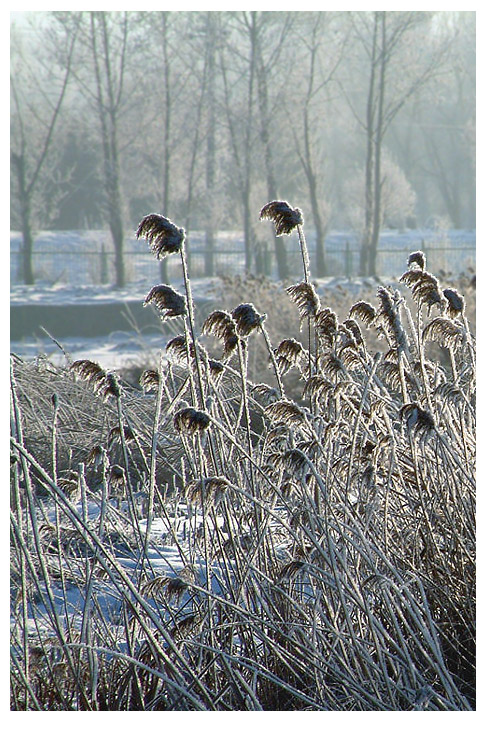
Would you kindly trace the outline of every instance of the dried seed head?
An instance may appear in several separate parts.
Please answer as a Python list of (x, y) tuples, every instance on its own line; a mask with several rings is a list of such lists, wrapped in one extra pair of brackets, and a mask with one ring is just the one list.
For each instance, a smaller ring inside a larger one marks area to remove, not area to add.
[(350, 318), (343, 321), (342, 325), (352, 334), (354, 341), (357, 346), (364, 346), (364, 341), (359, 325), (354, 319)]
[(145, 392), (157, 392), (160, 380), (160, 379), (158, 370), (148, 369), (141, 373), (139, 382)]
[(213, 379), (217, 379), (224, 372), (225, 368), (224, 364), (214, 359), (208, 358), (208, 364), (210, 373)]
[(123, 485), (125, 481), (125, 474), (124, 469), (120, 466), (116, 464), (111, 466), (109, 476), (109, 484), (115, 487), (119, 487)]
[(121, 396), (121, 389), (119, 384), (119, 380), (116, 374), (110, 372), (106, 374), (104, 387), (102, 391), (103, 395), (105, 399), (109, 397), (120, 398)]
[(451, 288), (447, 288), (442, 292), (447, 302), (446, 310), (450, 317), (455, 317), (462, 314), (465, 310), (465, 302), (464, 297), (455, 290)]
[(79, 360), (72, 363), (70, 368), (74, 373), (76, 377), (88, 382), (93, 385), (94, 391), (97, 393), (103, 390), (105, 384), (106, 374), (98, 363), (88, 360)]
[(415, 430), (416, 433), (421, 441), (425, 442), (430, 435), (435, 429), (435, 424), (432, 415), (427, 411), (423, 409), (416, 403), (411, 403), (403, 406), (400, 410), (400, 417), (406, 424), (409, 431)]
[(236, 330), (240, 336), (245, 336), (250, 334), (254, 330), (260, 327), (266, 317), (266, 314), (259, 315), (253, 304), (249, 303), (239, 304), (232, 312), (231, 315), (236, 325)]
[(201, 620), (197, 615), (193, 614), (189, 614), (177, 622), (171, 632), (172, 637), (176, 640), (181, 640), (192, 632), (195, 631), (200, 624)]
[(425, 254), (421, 251), (411, 252), (408, 258), (407, 264), (409, 267), (414, 263), (419, 266), (420, 270), (425, 270), (426, 263), (426, 259)]
[(345, 368), (351, 370), (354, 368), (357, 368), (361, 366), (361, 362), (360, 357), (356, 349), (350, 345), (347, 345), (339, 351), (339, 359), (342, 363)]
[(184, 592), (190, 587), (190, 583), (178, 576), (172, 577), (162, 575), (146, 582), (142, 587), (142, 593), (152, 598), (161, 598), (165, 595), (168, 600), (175, 598), (177, 603), (179, 602)]
[[(391, 389), (396, 391), (400, 390), (401, 386), (400, 372), (398, 364), (392, 361), (383, 361), (380, 365), (380, 377), (383, 382), (391, 387)], [(404, 378), (409, 385), (413, 384), (412, 378), (407, 370), (404, 370)]]
[(80, 493), (80, 482), (79, 473), (71, 470), (69, 470), (64, 476), (58, 479), (58, 484), (68, 495), (77, 497)]
[(236, 348), (238, 343), (238, 339), (235, 322), (229, 313), (223, 310), (214, 310), (207, 318), (203, 324), (202, 328), (202, 332), (206, 334), (212, 334), (223, 341), (224, 347), (224, 357), (230, 356)]
[(304, 383), (303, 394), (304, 398), (309, 399), (314, 403), (321, 404), (327, 404), (330, 395), (332, 396), (334, 389), (334, 385), (330, 381), (319, 375), (313, 375)]
[(186, 407), (177, 411), (174, 416), (173, 421), (174, 427), (179, 433), (184, 434), (191, 435), (202, 432), (207, 429), (210, 423), (210, 419), (208, 415), (202, 411), (190, 407)]
[(187, 314), (186, 298), (169, 286), (162, 284), (153, 287), (150, 291), (145, 300), (143, 305), (146, 306), (150, 303), (154, 304), (161, 314), (161, 319), (163, 320), (179, 316), (183, 316)]
[(297, 208), (293, 209), (286, 201), (273, 200), (265, 205), (261, 210), (260, 215), (260, 220), (268, 219), (274, 222), (277, 237), (278, 236), (291, 233), (296, 226), (303, 225), (303, 216), (301, 210)]
[(275, 388), (263, 383), (253, 385), (252, 390), (252, 394), (257, 394), (261, 396), (264, 403), (269, 404), (279, 399), (280, 395), (279, 391)]
[(298, 365), (301, 357), (305, 352), (303, 347), (300, 342), (292, 338), (288, 338), (283, 340), (282, 340), (275, 352), (275, 357), (278, 365), (279, 371), (282, 375), (286, 374), (293, 366)]
[(385, 328), (391, 337), (395, 340), (397, 347), (405, 350), (408, 346), (407, 337), (401, 321), (400, 312), (400, 304), (401, 298), (398, 291), (393, 292), (385, 287), (379, 287), (377, 291), (377, 295), (380, 301), (380, 309), (376, 318), (381, 320)]
[(323, 357), (322, 368), (324, 372), (328, 374), (332, 378), (337, 380), (339, 377), (343, 379), (347, 377), (347, 372), (344, 363), (337, 354), (332, 352), (327, 354)]
[(146, 239), (149, 244), (154, 255), (160, 260), (171, 254), (181, 252), (185, 237), (185, 233), (183, 229), (178, 227), (165, 217), (158, 214), (151, 214), (144, 217), (139, 224), (136, 234), (137, 240), (141, 237)]
[(206, 334), (212, 334), (219, 338), (224, 340), (228, 334), (236, 335), (236, 325), (233, 319), (229, 313), (223, 310), (215, 310), (207, 317), (202, 327), (202, 332)]
[(437, 279), (432, 275), (424, 270), (412, 269), (403, 274), (399, 280), (410, 288), (414, 299), (419, 304), (425, 304), (430, 309), (435, 303), (441, 306), (445, 303)]
[(177, 335), (169, 340), (166, 345), (166, 351), (167, 355), (174, 359), (177, 363), (187, 363), (187, 352), (186, 339), (184, 335)]
[(338, 322), (337, 315), (328, 307), (318, 311), (315, 317), (315, 325), (319, 338), (328, 345), (332, 345), (334, 339), (336, 335), (338, 327)]
[(464, 331), (461, 325), (454, 321), (443, 317), (438, 317), (433, 320), (424, 328), (423, 335), (423, 339), (435, 341), (441, 346), (453, 349), (457, 349), (464, 339)]
[(301, 320), (305, 319), (307, 317), (316, 315), (320, 308), (320, 301), (312, 284), (306, 282), (302, 282), (295, 285), (289, 286), (286, 290), (290, 298), (298, 307)]
[(282, 581), (286, 579), (292, 579), (307, 566), (305, 562), (298, 560), (293, 560), (293, 561), (286, 563), (280, 570), (278, 574), (278, 581)]
[(296, 448), (286, 450), (282, 457), (282, 462), (287, 472), (294, 478), (301, 479), (309, 472), (309, 461), (305, 454), (300, 450)]
[(87, 457), (87, 463), (93, 465), (96, 469), (104, 462), (108, 460), (105, 459), (106, 453), (105, 449), (101, 445), (97, 444), (92, 448)]
[(225, 495), (229, 486), (228, 480), (222, 477), (207, 477), (201, 483), (200, 479), (190, 482), (187, 486), (185, 492), (187, 499), (197, 505), (201, 504), (204, 492), (205, 502), (217, 505)]
[(442, 397), (447, 403), (451, 404), (458, 405), (462, 403), (464, 399), (463, 395), (461, 391), (455, 384), (450, 382), (444, 381), (437, 386), (434, 391), (434, 396)]
[[(114, 440), (121, 440), (121, 436), (120, 425), (116, 425), (109, 431), (108, 438), (108, 450), (112, 447)], [(128, 425), (123, 425), (123, 435), (126, 442), (129, 443), (135, 440), (135, 435), (133, 429)]]
[(272, 422), (285, 424), (286, 425), (301, 425), (305, 423), (306, 419), (305, 410), (289, 400), (283, 399), (271, 404), (265, 408), (265, 412)]
[(370, 303), (363, 301), (359, 301), (350, 308), (349, 314), (349, 318), (356, 318), (360, 320), (368, 327), (370, 327), (376, 319), (377, 313), (374, 307)]

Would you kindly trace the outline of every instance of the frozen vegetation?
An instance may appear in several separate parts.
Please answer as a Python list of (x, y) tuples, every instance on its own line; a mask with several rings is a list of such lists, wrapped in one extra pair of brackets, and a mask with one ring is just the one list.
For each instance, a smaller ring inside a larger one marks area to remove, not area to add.
[(475, 291), (470, 274), (438, 280), (428, 269), (423, 252), (414, 251), (393, 283), (331, 281), (312, 283), (300, 214), (283, 202), (271, 202), (262, 212), (282, 232), (297, 235), (304, 270), (286, 290), (267, 279), (227, 277), (211, 283), (215, 306), (201, 322), (196, 311), (197, 299), (209, 286), (190, 281), (182, 232), (166, 218), (155, 214), (140, 223), (139, 237), (148, 241), (156, 258), (180, 261), (182, 280), (173, 285), (146, 286), (139, 297), (170, 331), (156, 338), (135, 381), (74, 346), (55, 357), (13, 357), (11, 437), (11, 708), (40, 710), (472, 710), (475, 706)]

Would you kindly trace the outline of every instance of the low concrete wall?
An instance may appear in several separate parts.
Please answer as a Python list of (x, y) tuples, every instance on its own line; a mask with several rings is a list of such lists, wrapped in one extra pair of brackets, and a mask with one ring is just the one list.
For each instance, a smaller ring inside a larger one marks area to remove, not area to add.
[[(171, 334), (175, 326), (169, 322), (160, 322), (152, 308), (143, 306), (141, 300), (133, 301), (60, 305), (46, 304), (15, 304), (10, 307), (10, 335), (12, 342), (23, 338), (43, 336), (42, 326), (55, 338), (72, 337), (94, 337), (107, 335), (117, 330), (129, 331), (133, 329), (133, 321), (139, 331), (147, 333), (161, 330)], [(213, 301), (196, 302), (196, 314), (204, 319), (211, 310)], [(128, 318), (132, 318), (132, 324)]]

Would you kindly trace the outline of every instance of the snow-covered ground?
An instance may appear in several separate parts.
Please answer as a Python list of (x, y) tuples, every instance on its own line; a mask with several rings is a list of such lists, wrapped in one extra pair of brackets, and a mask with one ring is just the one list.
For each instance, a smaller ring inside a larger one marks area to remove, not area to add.
[[(34, 253), (40, 253), (35, 262), (39, 279), (33, 287), (17, 283), (21, 237), (20, 232), (11, 232), (10, 265), (11, 288), (10, 301), (12, 309), (24, 305), (45, 306), (102, 305), (107, 303), (142, 302), (152, 286), (160, 282), (159, 267), (143, 240), (137, 241), (133, 235), (127, 235), (127, 258), (130, 266), (129, 283), (123, 290), (108, 284), (96, 286), (102, 245), (108, 252), (112, 249), (109, 233), (101, 231), (42, 232), (36, 236)], [(406, 269), (406, 256), (413, 250), (426, 248), (431, 270), (461, 271), (475, 264), (476, 231), (395, 230), (382, 232), (380, 246), (386, 253), (386, 261), (389, 271), (381, 274), (381, 281), (387, 283), (401, 274)], [(155, 358), (165, 343), (164, 335), (148, 330), (141, 334), (118, 331), (98, 337), (57, 337), (72, 358), (91, 358), (107, 368), (137, 364), (141, 358)], [(11, 342), (11, 351), (27, 359), (43, 354), (56, 363), (64, 363), (62, 351), (49, 337), (40, 334)], [(217, 239), (217, 249), (224, 250), (225, 265), (232, 274), (242, 272), (243, 240), (241, 232), (220, 232)], [(345, 232), (330, 232), (326, 238), (329, 260), (338, 273), (343, 264), (343, 252), (348, 244), (353, 251), (357, 248), (356, 237)], [(190, 278), (195, 303), (201, 305), (210, 300), (217, 300), (223, 309), (221, 283), (219, 278)], [(364, 285), (377, 285), (373, 279), (349, 279), (338, 277), (317, 280), (318, 290), (323, 293), (338, 286), (352, 294), (359, 294)], [(291, 265), (300, 265), (300, 255), (296, 235), (286, 238)], [(182, 278), (177, 274), (179, 266), (172, 260), (169, 271), (170, 283), (177, 291), (184, 292)], [(203, 233), (191, 233), (191, 249), (202, 261)], [(313, 251), (313, 234), (309, 231), (307, 238), (309, 249)], [(385, 264), (385, 252), (380, 260)]]
[[(114, 265), (112, 241), (109, 232), (100, 230), (74, 231), (38, 232), (34, 244), (34, 270), (38, 279), (54, 285), (86, 285), (114, 281)], [(444, 269), (455, 271), (474, 262), (476, 230), (447, 230), (446, 229), (383, 230), (380, 237), (377, 271), (384, 275), (396, 275), (401, 272), (407, 253), (421, 249), (429, 255), (432, 270)], [(158, 266), (144, 240), (137, 240), (132, 232), (127, 232), (125, 242), (126, 270), (128, 281), (141, 281), (150, 286), (158, 282)], [(345, 273), (347, 267), (351, 273), (357, 272), (359, 260), (359, 247), (357, 235), (349, 232), (331, 231), (326, 235), (326, 247), (330, 272), (335, 274)], [(241, 273), (244, 269), (244, 242), (242, 232), (220, 231), (215, 238), (214, 270), (216, 274)], [(191, 277), (204, 275), (204, 232), (190, 232), (188, 239)], [(21, 283), (20, 251), (22, 238), (20, 232), (10, 232), (10, 280), (12, 285)], [(300, 258), (298, 236), (293, 234), (285, 238), (290, 264), (297, 264)], [(271, 252), (271, 225), (259, 225), (258, 240), (267, 240), (267, 247)], [(315, 236), (311, 229), (306, 229), (306, 239), (311, 259), (315, 251)], [(174, 277), (180, 277), (180, 266), (173, 259), (170, 263), (171, 284)], [(277, 269), (273, 259), (273, 273)], [(347, 248), (350, 253), (345, 257)]]
[[(105, 368), (120, 368), (143, 364), (148, 367), (154, 365), (168, 338), (161, 332), (135, 332), (117, 330), (107, 335), (92, 337), (69, 336), (55, 339), (73, 360), (85, 358), (95, 361)], [(150, 287), (139, 282), (122, 290), (97, 286), (48, 286), (44, 283), (33, 286), (15, 285), (11, 288), (11, 307), (27, 304), (49, 305), (62, 307), (74, 304), (82, 305), (114, 302), (139, 301), (141, 305)], [(10, 342), (10, 351), (26, 360), (31, 360), (44, 355), (55, 365), (65, 365), (66, 357), (61, 348), (46, 334), (41, 332), (35, 337), (27, 337)], [(330, 291), (340, 289), (357, 298), (365, 288), (377, 286), (373, 278), (356, 278), (334, 277), (316, 280), (315, 284), (319, 294), (328, 296)], [(231, 309), (224, 306), (221, 282), (217, 277), (191, 280), (193, 296), (196, 305), (203, 305), (209, 300), (216, 300), (221, 308)], [(172, 284), (177, 291), (184, 292), (182, 281), (176, 281)], [(394, 279), (390, 278), (385, 281), (390, 284)]]

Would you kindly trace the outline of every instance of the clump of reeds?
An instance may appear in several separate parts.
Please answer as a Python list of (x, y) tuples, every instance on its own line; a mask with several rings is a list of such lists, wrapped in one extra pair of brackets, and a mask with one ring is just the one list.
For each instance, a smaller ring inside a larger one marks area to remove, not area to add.
[[(66, 369), (33, 369), (18, 361), (12, 367), (11, 461), (12, 607), (11, 632), (11, 708), (25, 710), (471, 710), (475, 701), (475, 351), (464, 292), (447, 286), (427, 271), (423, 253), (412, 253), (400, 288), (385, 286), (347, 307), (346, 317), (333, 306), (323, 307), (310, 276), (302, 213), (285, 202), (273, 201), (261, 210), (282, 237), (298, 230), (303, 262), (303, 279), (280, 294), (293, 318), (277, 336), (261, 297), (272, 297), (276, 287), (235, 280), (227, 305), (213, 311), (197, 331), (182, 229), (160, 214), (142, 219), (136, 236), (147, 239), (155, 257), (182, 260), (185, 296), (166, 285), (153, 287), (145, 299), (159, 310), (162, 321), (181, 316), (184, 332), (170, 340), (157, 368), (142, 372), (141, 392), (87, 359)], [(263, 348), (267, 377), (251, 373), (254, 348)], [(167, 549), (181, 562), (176, 570), (168, 565)]]

